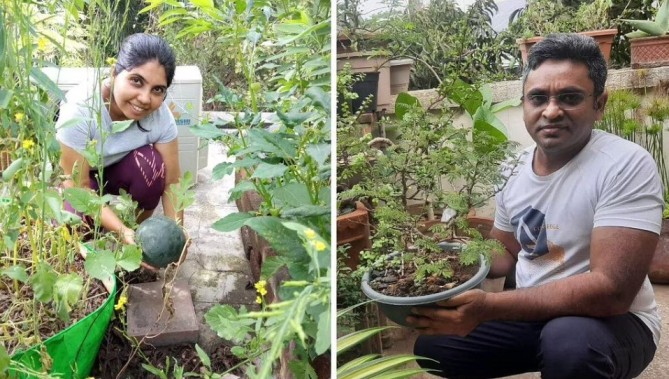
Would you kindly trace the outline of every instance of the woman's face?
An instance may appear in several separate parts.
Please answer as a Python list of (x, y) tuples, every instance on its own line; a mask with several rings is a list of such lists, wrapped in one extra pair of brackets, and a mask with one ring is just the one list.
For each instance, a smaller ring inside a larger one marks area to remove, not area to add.
[(140, 120), (144, 118), (160, 107), (165, 98), (167, 87), (167, 78), (165, 68), (156, 60), (151, 60), (142, 65), (116, 74), (113, 81), (113, 101), (111, 105), (110, 114), (113, 121), (131, 120)]

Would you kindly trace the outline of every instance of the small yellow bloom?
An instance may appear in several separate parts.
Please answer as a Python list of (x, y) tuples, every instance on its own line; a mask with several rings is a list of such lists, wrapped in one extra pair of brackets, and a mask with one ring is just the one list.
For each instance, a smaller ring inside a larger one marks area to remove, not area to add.
[(315, 238), (316, 236), (316, 235), (315, 231), (309, 228), (305, 229), (304, 233), (308, 240), (311, 240)]
[(38, 38), (37, 44), (38, 50), (43, 52), (46, 51), (47, 46), (48, 42), (48, 39), (43, 36), (42, 36)]
[(113, 57), (110, 57), (106, 59), (106, 63), (110, 66), (114, 66), (116, 64), (117, 60), (117, 59)]
[(117, 303), (114, 307), (115, 310), (120, 310), (124, 309), (128, 301), (128, 299), (126, 295), (121, 295)]
[(326, 245), (324, 242), (320, 241), (316, 241), (312, 243), (312, 244), (316, 251), (321, 251), (325, 250), (327, 246)]
[(27, 139), (22, 141), (22, 145), (23, 149), (30, 150), (32, 149), (35, 144), (31, 139)]
[(24, 119), (25, 115), (24, 113), (18, 112), (15, 115), (15, 120), (18, 124), (20, 122)]
[(254, 286), (259, 294), (264, 297), (267, 293), (266, 286), (267, 282), (265, 280), (261, 280), (254, 285)]
[(262, 298), (259, 296), (257, 296), (256, 301), (256, 303), (261, 304), (262, 302)]

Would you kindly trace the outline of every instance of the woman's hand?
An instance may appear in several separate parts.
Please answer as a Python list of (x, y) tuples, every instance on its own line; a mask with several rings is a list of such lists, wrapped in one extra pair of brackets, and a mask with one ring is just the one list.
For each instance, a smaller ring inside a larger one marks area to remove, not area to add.
[[(135, 233), (133, 229), (123, 227), (121, 233), (121, 238), (124, 244), (132, 245), (136, 245), (135, 238)], [(150, 265), (144, 262), (141, 262), (141, 267), (146, 270), (156, 273), (159, 272), (159, 268)]]

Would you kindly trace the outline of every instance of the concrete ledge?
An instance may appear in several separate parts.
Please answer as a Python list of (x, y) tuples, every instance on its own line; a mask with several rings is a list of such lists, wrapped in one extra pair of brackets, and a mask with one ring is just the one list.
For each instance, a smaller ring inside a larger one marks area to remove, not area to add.
[[(607, 89), (611, 90), (618, 89), (643, 88), (655, 87), (660, 86), (669, 87), (669, 66), (662, 67), (634, 69), (630, 68), (608, 71)], [(522, 84), (521, 80), (514, 80), (491, 83), (493, 95), (493, 103), (501, 102), (515, 97), (519, 98), (522, 94)], [(454, 108), (454, 104), (442, 101), (436, 102), (439, 97), (436, 89), (409, 91), (410, 94), (418, 98), (422, 105), (426, 107), (433, 103), (432, 109), (440, 109), (445, 103)], [(386, 108), (386, 114), (394, 114), (395, 102), (398, 96), (392, 94), (388, 108)]]

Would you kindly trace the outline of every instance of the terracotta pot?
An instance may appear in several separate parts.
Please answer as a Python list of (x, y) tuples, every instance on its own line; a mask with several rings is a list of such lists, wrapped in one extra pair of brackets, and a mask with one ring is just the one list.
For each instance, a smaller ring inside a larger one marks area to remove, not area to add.
[(669, 65), (669, 36), (638, 38), (630, 39), (631, 57), (631, 64), (632, 68), (645, 68)]
[(352, 269), (356, 269), (360, 262), (360, 257), (359, 255), (362, 250), (371, 248), (370, 234), (369, 213), (362, 203), (356, 201), (356, 211), (338, 216), (336, 226), (337, 227), (336, 234), (337, 246), (341, 246), (347, 244), (350, 246), (348, 250), (348, 257), (345, 262), (347, 266)]
[(652, 283), (657, 284), (669, 284), (669, 220), (663, 218), (661, 232), (657, 246), (654, 253), (649, 272), (649, 278)]
[[(606, 62), (609, 64), (611, 50), (614, 39), (619, 30), (615, 29), (606, 29), (604, 30), (598, 30), (581, 32), (578, 34), (581, 34), (593, 37), (598, 44)], [(525, 38), (517, 39), (516, 41), (520, 48), (523, 65), (527, 64), (527, 59), (530, 48), (535, 44), (543, 39), (545, 37), (534, 37), (530, 38)]]

